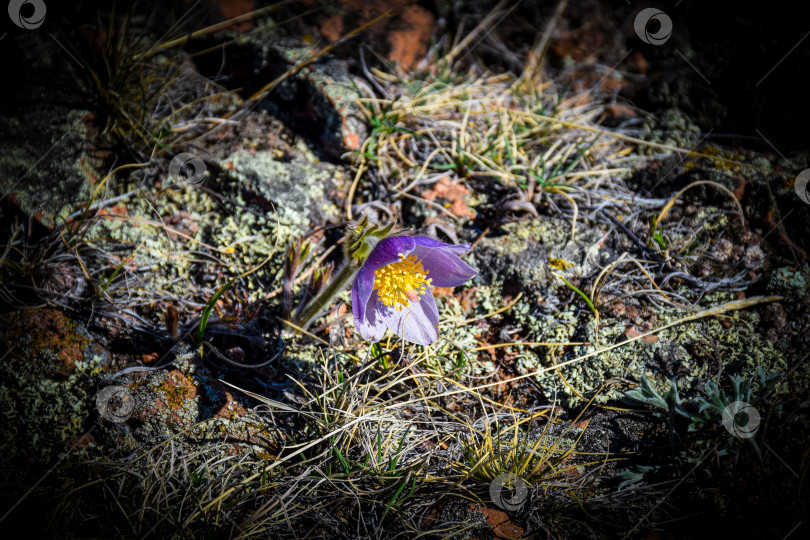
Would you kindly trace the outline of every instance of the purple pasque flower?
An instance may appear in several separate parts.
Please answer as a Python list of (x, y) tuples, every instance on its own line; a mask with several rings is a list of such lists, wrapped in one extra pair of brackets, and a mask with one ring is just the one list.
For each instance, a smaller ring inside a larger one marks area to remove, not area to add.
[(423, 345), (431, 344), (437, 340), (439, 315), (430, 287), (453, 287), (464, 283), (478, 272), (458, 257), (471, 249), (469, 244), (450, 245), (425, 236), (394, 236), (381, 239), (374, 248), (359, 271), (352, 288), (352, 304), (355, 326), (364, 339), (376, 342), (381, 339), (387, 328), (408, 341)]

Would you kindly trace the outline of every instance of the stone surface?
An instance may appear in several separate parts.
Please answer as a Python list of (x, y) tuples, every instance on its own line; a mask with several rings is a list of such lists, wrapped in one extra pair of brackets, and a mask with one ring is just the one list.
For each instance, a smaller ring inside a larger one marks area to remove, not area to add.
[[(0, 317), (0, 342), (2, 353), (0, 361), (0, 400), (3, 404), (0, 437), (4, 472), (14, 475), (4, 481), (14, 483), (13, 478), (28, 474), (39, 476), (43, 467), (49, 467), (84, 436), (94, 412), (95, 388), (108, 366), (108, 353), (81, 322), (68, 318), (63, 312), (49, 308), (4, 313)], [(16, 492), (19, 486), (5, 486), (11, 492)]]
[[(79, 69), (67, 57), (58, 44), (44, 36), (25, 36), (35, 41), (33, 45), (10, 35), (3, 42), (3, 54), (10, 64), (6, 69), (26, 72), (26, 76), (15, 82), (12, 88), (0, 89), (0, 194), (5, 200), (48, 227), (54, 226), (55, 220), (63, 220), (80, 204), (87, 202), (98, 179), (97, 165), (106, 161), (98, 156), (93, 142), (97, 134), (94, 115), (90, 113), (91, 99), (83, 89), (77, 73)], [(60, 100), (49, 99), (54, 87), (60, 89)]]
[(224, 172), (242, 185), (244, 189), (252, 191), (256, 194), (256, 202), (268, 211), (274, 212), (285, 226), (291, 226), (303, 232), (315, 224), (320, 223), (336, 218), (339, 212), (334, 203), (329, 200), (329, 194), (336, 189), (336, 177), (341, 174), (332, 164), (318, 162), (312, 155), (308, 161), (304, 156), (288, 161), (279, 161), (272, 152), (253, 152), (239, 151), (224, 159)]
[(185, 445), (221, 440), (242, 448), (262, 451), (277, 438), (273, 429), (267, 429), (264, 418), (250, 414), (241, 398), (234, 395), (233, 390), (217, 380), (201, 362), (196, 351), (181, 347), (168, 368), (137, 371), (121, 375), (110, 382), (125, 388), (135, 404), (123, 422), (100, 419), (100, 429), (97, 437), (121, 453), (133, 451), (144, 445), (154, 444), (168, 437), (179, 436), (178, 442)]

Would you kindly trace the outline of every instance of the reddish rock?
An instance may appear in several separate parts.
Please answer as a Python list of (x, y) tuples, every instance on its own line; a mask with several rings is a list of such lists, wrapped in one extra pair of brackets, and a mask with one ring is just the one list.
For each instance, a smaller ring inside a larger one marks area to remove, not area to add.
[(640, 51), (633, 51), (627, 58), (625, 62), (629, 69), (637, 73), (644, 74), (648, 71), (649, 63), (644, 56)]
[[(434, 15), (427, 9), (418, 5), (409, 5), (392, 17), (380, 20), (366, 31), (372, 42), (377, 42), (380, 46), (372, 46), (375, 50), (384, 51), (385, 57), (397, 65), (397, 69), (406, 72), (410, 70), (427, 54), (436, 21)], [(400, 0), (373, 0), (368, 2), (357, 0), (339, 0), (338, 5), (322, 15), (319, 25), (320, 34), (326, 41), (333, 43), (349, 32), (391, 9), (403, 4)], [(306, 5), (312, 4), (312, 0), (307, 0)]]
[(152, 352), (148, 353), (145, 353), (141, 355), (141, 359), (144, 364), (152, 364), (156, 362), (159, 358), (159, 354), (156, 352)]
[(24, 349), (29, 356), (35, 357), (41, 352), (49, 353), (59, 359), (49, 368), (56, 374), (67, 377), (74, 372), (76, 362), (90, 359), (96, 354), (104, 354), (104, 349), (92, 340), (89, 334), (59, 310), (48, 308), (19, 311), (6, 315), (0, 323), (3, 335), (2, 340), (10, 347), (24, 342)]
[(525, 531), (519, 526), (513, 523), (505, 512), (501, 510), (488, 508), (484, 506), (473, 504), (470, 510), (481, 512), (486, 518), (487, 523), (495, 536), (495, 540), (506, 539), (514, 539), (521, 538)]
[(394, 25), (395, 29), (389, 34), (387, 40), (391, 47), (388, 58), (396, 63), (401, 70), (408, 71), (414, 67), (418, 61), (427, 54), (430, 41), (435, 21), (433, 15), (428, 10), (416, 5), (411, 5), (401, 13), (399, 20)]
[(19, 480), (30, 474), (30, 479), (37, 479), (68, 450), (86, 450), (92, 440), (81, 435), (86, 434), (93, 408), (94, 390), (106, 367), (106, 352), (80, 321), (71, 319), (61, 311), (49, 308), (16, 311), (0, 315), (0, 350), (5, 351), (0, 360), (0, 401), (3, 405), (0, 433), (6, 466), (3, 473), (14, 475)]
[[(636, 338), (641, 335), (645, 333), (646, 331), (643, 332), (636, 327), (631, 325), (624, 333), (627, 337), (631, 339)], [(648, 343), (653, 343), (659, 341), (658, 336), (653, 335), (649, 335), (642, 338), (641, 337), (641, 341)]]
[(97, 446), (98, 444), (91, 433), (86, 433), (80, 436), (70, 438), (64, 441), (64, 446), (68, 451), (79, 450), (89, 450), (93, 446)]
[(322, 36), (331, 43), (336, 41), (343, 35), (344, 31), (343, 17), (339, 15), (333, 15), (324, 19), (320, 26), (320, 31)]
[(461, 183), (451, 180), (447, 176), (443, 176), (432, 186), (422, 192), (421, 196), (427, 200), (432, 202), (438, 199), (445, 204), (442, 205), (449, 210), (455, 217), (460, 217), (475, 218), (475, 213), (469, 209), (464, 198), (470, 194), (469, 189)]

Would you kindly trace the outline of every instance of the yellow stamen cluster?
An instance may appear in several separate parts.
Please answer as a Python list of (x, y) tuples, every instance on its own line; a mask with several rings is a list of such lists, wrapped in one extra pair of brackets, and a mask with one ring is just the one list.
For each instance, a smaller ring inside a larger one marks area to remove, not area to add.
[(385, 266), (376, 270), (373, 288), (377, 291), (378, 299), (388, 307), (394, 307), (399, 310), (408, 305), (410, 301), (419, 300), (419, 295), (426, 291), (432, 280), (425, 278), (428, 274), (421, 262), (414, 253), (406, 257), (400, 253), (400, 261)]

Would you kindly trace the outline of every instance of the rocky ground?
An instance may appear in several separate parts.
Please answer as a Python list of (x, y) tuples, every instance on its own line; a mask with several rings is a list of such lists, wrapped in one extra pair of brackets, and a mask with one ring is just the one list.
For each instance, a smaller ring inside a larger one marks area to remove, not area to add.
[[(1, 526), (25, 527), (34, 537), (175, 537), (688, 538), (723, 533), (745, 538), (800, 537), (808, 526), (810, 278), (810, 204), (799, 173), (810, 166), (794, 72), (810, 54), (797, 23), (773, 15), (662, 3), (654, 13), (624, 2), (311, 2), (206, 1), (108, 7), (81, 2), (68, 12), (50, 4), (42, 26), (0, 29), (0, 45), (9, 76), (0, 100), (0, 354)], [(348, 290), (303, 331), (293, 323), (297, 312), (343, 263), (344, 234), (361, 216), (473, 248), (463, 259), (480, 272), (462, 287), (433, 289), (440, 313), (439, 342), (423, 348), (390, 334), (373, 346), (355, 333)]]

